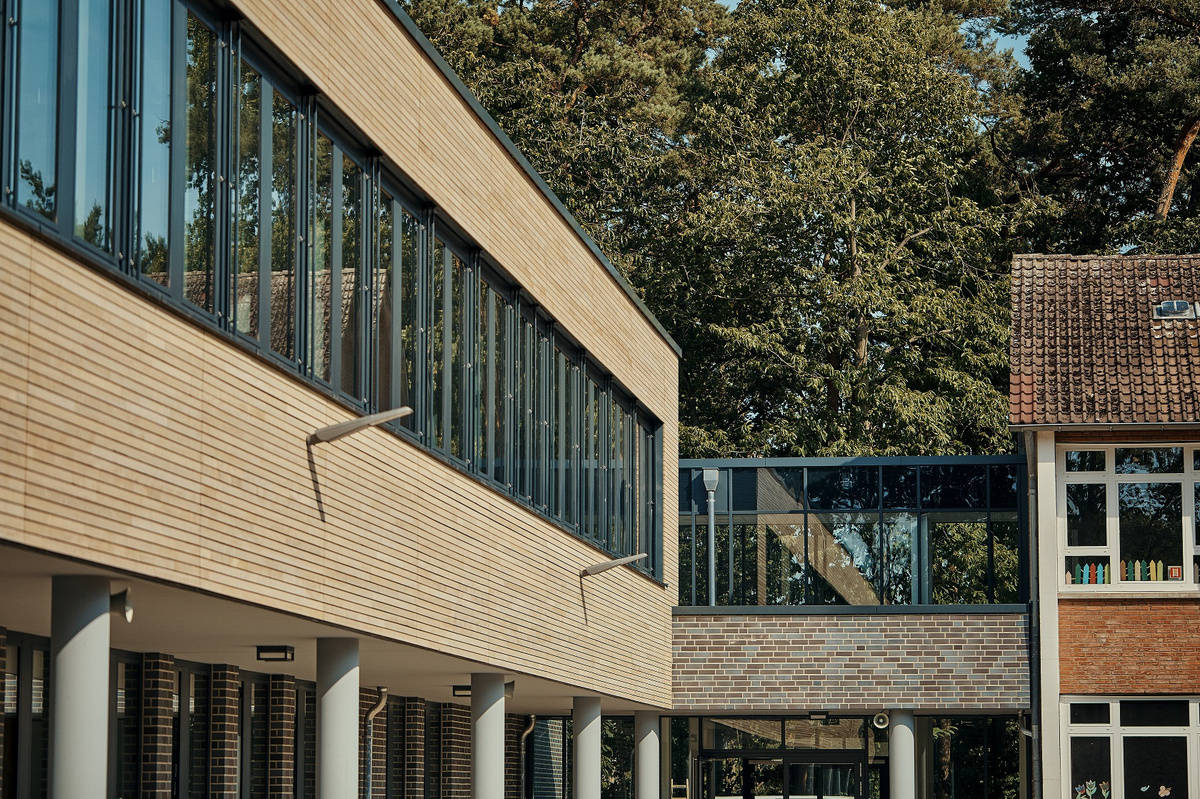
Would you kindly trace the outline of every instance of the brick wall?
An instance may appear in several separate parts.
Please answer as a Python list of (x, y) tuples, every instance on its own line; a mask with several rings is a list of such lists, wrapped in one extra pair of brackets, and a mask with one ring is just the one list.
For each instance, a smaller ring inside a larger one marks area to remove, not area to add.
[(505, 720), (505, 799), (523, 799), (520, 792), (521, 782), (521, 736), (528, 724), (529, 716), (508, 714)]
[(360, 788), (365, 788), (365, 775), (370, 773), (372, 796), (386, 796), (387, 740), (387, 719), (388, 709), (386, 705), (374, 719), (372, 725), (372, 748), (371, 761), (368, 767), (367, 756), (366, 716), (379, 700), (379, 691), (372, 689), (361, 689), (360, 694), (360, 717), (359, 728), (361, 732), (359, 752), (360, 762)]
[(425, 752), (426, 702), (419, 698), (407, 697), (403, 699), (402, 711), (404, 715), (404, 799), (425, 799)]
[(1060, 689), (1062, 694), (1110, 694), (1115, 695), (1200, 694), (1200, 602), (1188, 599), (1143, 599), (1104, 597), (1077, 599), (1059, 598)]
[(297, 700), (295, 678), (288, 675), (271, 675), (268, 680), (268, 799), (291, 799), (294, 795), (295, 771), (296, 704)]
[(226, 665), (211, 666), (210, 677), (210, 738), (209, 799), (237, 799), (238, 789), (240, 680), (238, 667)]
[(565, 796), (567, 777), (564, 759), (564, 737), (566, 733), (566, 720), (561, 718), (539, 719), (529, 739), (529, 744), (532, 748), (532, 763), (530, 776), (533, 786), (533, 799), (560, 799)]
[(470, 757), (471, 739), (470, 708), (459, 705), (446, 704), (442, 706), (441, 725), (441, 799), (469, 799), (471, 794), (471, 780)]
[(142, 657), (142, 689), (140, 795), (142, 799), (170, 799), (172, 794), (174, 730), (173, 724), (176, 677), (174, 658), (170, 655), (146, 652)]
[(674, 709), (678, 712), (776, 712), (818, 709), (867, 711), (889, 707), (908, 707), (920, 710), (1002, 710), (1026, 708), (1029, 703), (1027, 620), (1024, 614), (807, 614), (681, 615), (674, 617), (673, 656)]

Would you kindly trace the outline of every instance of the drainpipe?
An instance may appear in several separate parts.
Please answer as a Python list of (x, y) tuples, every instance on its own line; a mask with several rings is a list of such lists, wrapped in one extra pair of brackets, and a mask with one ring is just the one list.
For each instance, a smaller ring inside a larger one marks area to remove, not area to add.
[(1036, 434), (1027, 431), (1024, 435), (1027, 472), (1027, 507), (1029, 534), (1030, 647), (1031, 752), (1030, 766), (1032, 786), (1031, 799), (1041, 799), (1042, 793), (1040, 666), (1040, 623), (1038, 525), (1037, 449)]
[(520, 773), (520, 799), (526, 799), (528, 796), (526, 781), (527, 764), (526, 751), (526, 743), (528, 736), (534, 731), (537, 715), (530, 715), (528, 725), (523, 731), (520, 738), (520, 759), (519, 763)]
[(715, 495), (719, 482), (719, 470), (715, 468), (705, 468), (703, 472), (703, 482), (707, 493), (708, 515), (707, 557), (709, 606), (716, 606), (715, 561)]
[(365, 758), (364, 795), (365, 799), (371, 799), (372, 795), (373, 745), (373, 723), (375, 719), (384, 708), (387, 700), (388, 688), (380, 685), (377, 689), (379, 696), (377, 703), (369, 709), (365, 719)]

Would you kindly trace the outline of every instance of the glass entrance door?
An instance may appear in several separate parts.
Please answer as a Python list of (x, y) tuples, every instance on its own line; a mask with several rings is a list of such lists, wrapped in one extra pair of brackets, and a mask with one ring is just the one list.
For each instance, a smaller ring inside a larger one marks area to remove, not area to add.
[(785, 793), (786, 799), (862, 799), (861, 763), (824, 763), (788, 762), (786, 768), (786, 778)]
[(786, 760), (748, 756), (704, 759), (700, 763), (701, 799), (863, 799), (863, 764), (861, 760), (835, 763)]
[(784, 765), (782, 759), (746, 757), (711, 758), (700, 763), (703, 799), (784, 799)]

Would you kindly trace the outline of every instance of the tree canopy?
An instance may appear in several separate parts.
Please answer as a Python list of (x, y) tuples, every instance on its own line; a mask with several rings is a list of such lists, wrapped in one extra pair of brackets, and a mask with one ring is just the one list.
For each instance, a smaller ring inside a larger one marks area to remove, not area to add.
[[(1014, 252), (1194, 247), (1200, 190), (1188, 131), (1200, 132), (1198, 0), (1063, 2), (984, 0), (746, 0), (729, 6), (708, 0), (410, 0), (411, 15), (683, 346), (680, 413), (682, 455), (701, 456), (996, 452), (1013, 447), (1006, 425), (1009, 263)], [(1021, 68), (994, 43), (1002, 32), (1025, 37), (1030, 67)]]

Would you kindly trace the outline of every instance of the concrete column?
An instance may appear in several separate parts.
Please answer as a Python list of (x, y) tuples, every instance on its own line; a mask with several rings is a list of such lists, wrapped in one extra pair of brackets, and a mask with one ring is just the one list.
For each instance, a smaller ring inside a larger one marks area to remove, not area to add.
[(479, 673), (471, 676), (471, 755), (472, 799), (504, 799), (505, 777), (504, 767), (505, 733), (505, 682), (503, 674)]
[(573, 709), (573, 744), (574, 764), (573, 799), (601, 799), (601, 730), (602, 724), (600, 699), (593, 697), (575, 697)]
[(316, 765), (318, 796), (330, 799), (355, 799), (358, 794), (359, 750), (359, 645), (355, 638), (323, 638), (317, 640), (317, 760)]
[(661, 750), (660, 731), (660, 718), (657, 713), (648, 711), (637, 711), (634, 717), (634, 759), (635, 799), (659, 799), (661, 774), (660, 761)]
[(890, 799), (917, 799), (915, 722), (912, 710), (890, 710), (889, 747), (888, 752)]
[(73, 576), (52, 577), (51, 639), (50, 768), (51, 799), (105, 799), (107, 787), (110, 638), (110, 585), (107, 577)]

